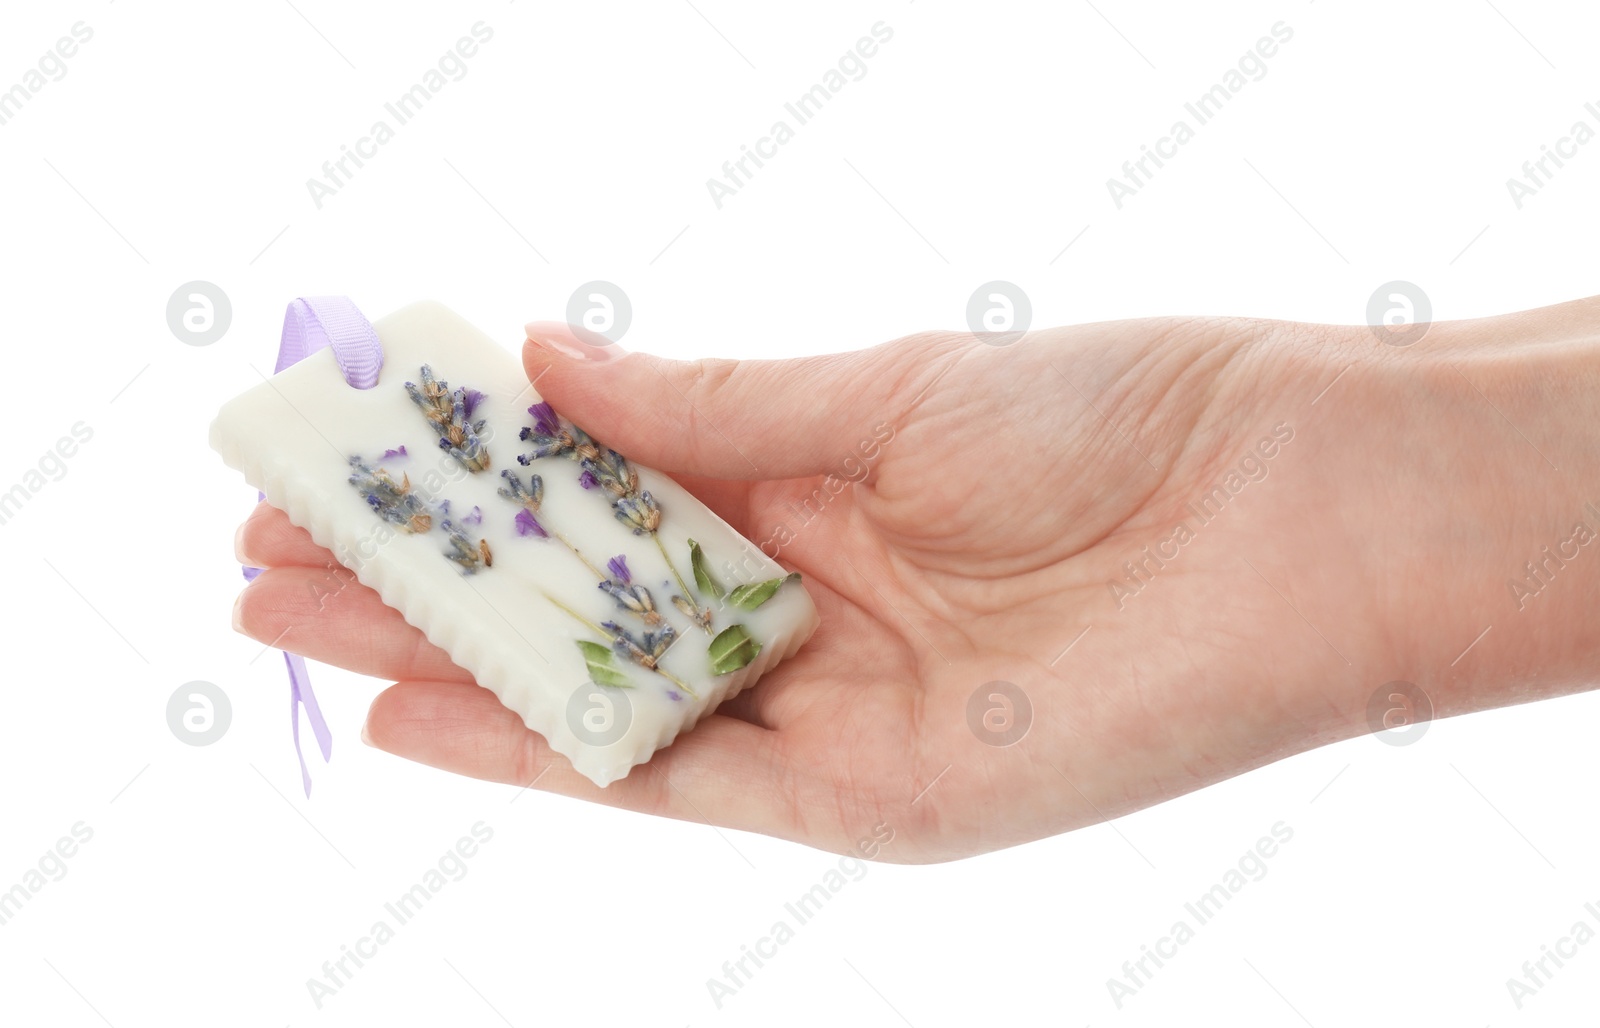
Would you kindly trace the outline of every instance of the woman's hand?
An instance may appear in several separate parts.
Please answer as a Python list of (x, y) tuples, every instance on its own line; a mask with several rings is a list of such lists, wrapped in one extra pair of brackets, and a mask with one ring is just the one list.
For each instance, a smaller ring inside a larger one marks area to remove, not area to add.
[(242, 631), (315, 659), (398, 681), (373, 703), (364, 736), (377, 748), (459, 773), (850, 851), (886, 824), (895, 832), (882, 860), (928, 862), (993, 850), (1111, 818), (1369, 727), (1369, 700), (1407, 681), (1436, 716), (1585, 687), (1600, 636), (1586, 612), (1600, 565), (1585, 543), (1520, 609), (1507, 582), (1586, 520), (1600, 538), (1595, 432), (1600, 304), (1585, 302), (1507, 318), (1436, 325), (1409, 347), (1386, 346), (1370, 330), (1229, 319), (1159, 319), (1048, 330), (997, 347), (959, 334), (915, 336), (862, 352), (796, 360), (671, 362), (584, 344), (562, 325), (530, 325), (526, 369), (545, 400), (630, 458), (673, 475), (751, 540), (803, 575), (823, 622), (807, 647), (625, 779), (599, 790), (277, 511), (262, 505), (240, 531), (240, 559), (270, 569), (245, 590), (235, 614)]

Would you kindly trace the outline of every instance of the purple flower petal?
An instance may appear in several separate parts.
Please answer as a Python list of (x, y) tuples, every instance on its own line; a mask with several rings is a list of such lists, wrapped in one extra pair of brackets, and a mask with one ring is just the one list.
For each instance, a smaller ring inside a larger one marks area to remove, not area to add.
[(607, 568), (612, 577), (626, 584), (631, 584), (631, 575), (627, 564), (625, 555), (618, 555), (608, 561)]
[(541, 538), (547, 538), (548, 534), (530, 512), (525, 508), (519, 511), (514, 520), (515, 527), (519, 536), (525, 536), (534, 535)]
[(470, 513), (460, 519), (464, 524), (481, 525), (483, 518), (481, 508), (475, 505)]
[(588, 469), (581, 472), (578, 480), (581, 487), (587, 490), (592, 489), (598, 486), (598, 480)]
[(382, 454), (382, 459), (401, 458), (405, 458), (409, 456), (405, 446), (402, 445), (396, 449), (388, 449)]
[(667, 694), (668, 698), (674, 701), (679, 701), (683, 698), (676, 690), (668, 690)]
[(484, 398), (484, 394), (480, 391), (468, 388), (464, 390), (463, 404), (465, 416), (470, 417), (477, 406)]
[(560, 423), (555, 411), (547, 402), (542, 401), (528, 408), (529, 414), (533, 416), (535, 421), (535, 427), (540, 434), (551, 437), (558, 435), (560, 431)]

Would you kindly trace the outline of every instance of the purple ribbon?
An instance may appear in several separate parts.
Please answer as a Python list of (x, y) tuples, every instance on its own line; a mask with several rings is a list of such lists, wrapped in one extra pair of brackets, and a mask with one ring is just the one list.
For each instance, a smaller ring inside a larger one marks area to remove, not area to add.
[[(296, 298), (287, 308), (275, 374), (319, 351), (330, 346), (341, 373), (351, 387), (368, 390), (376, 385), (383, 362), (382, 344), (371, 324), (347, 296)], [(310, 797), (311, 778), (301, 745), (299, 712), (302, 705), (325, 762), (331, 760), (332, 736), (313, 691), (303, 656), (283, 651), (290, 683), (290, 706), (293, 741), (301, 770), (305, 794)], [(263, 569), (243, 567), (245, 581), (253, 581)]]

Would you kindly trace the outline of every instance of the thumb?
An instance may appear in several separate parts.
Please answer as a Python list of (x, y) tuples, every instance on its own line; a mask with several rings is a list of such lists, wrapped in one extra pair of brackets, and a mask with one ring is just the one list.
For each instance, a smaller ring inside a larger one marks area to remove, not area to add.
[(774, 479), (803, 477), (836, 471), (874, 436), (874, 427), (894, 424), (908, 403), (900, 395), (926, 365), (899, 342), (859, 352), (781, 360), (671, 360), (587, 342), (561, 322), (537, 322), (526, 325), (525, 368), (536, 391), (561, 413), (612, 448), (658, 470), (727, 479)]

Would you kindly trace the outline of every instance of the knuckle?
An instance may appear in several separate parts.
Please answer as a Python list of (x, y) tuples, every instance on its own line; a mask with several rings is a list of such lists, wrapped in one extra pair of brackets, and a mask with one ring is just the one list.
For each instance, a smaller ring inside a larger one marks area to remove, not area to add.
[(740, 361), (724, 358), (703, 358), (686, 363), (683, 369), (683, 390), (690, 399), (697, 404), (714, 402), (737, 372)]
[(524, 733), (512, 733), (507, 741), (508, 751), (504, 757), (510, 776), (509, 783), (521, 787), (538, 787), (542, 784), (545, 790), (549, 790), (550, 783), (540, 783), (552, 759), (559, 759), (545, 747), (539, 744), (535, 735), (531, 731)]

